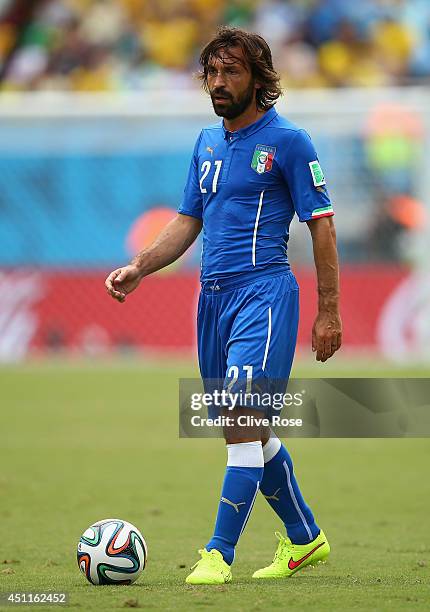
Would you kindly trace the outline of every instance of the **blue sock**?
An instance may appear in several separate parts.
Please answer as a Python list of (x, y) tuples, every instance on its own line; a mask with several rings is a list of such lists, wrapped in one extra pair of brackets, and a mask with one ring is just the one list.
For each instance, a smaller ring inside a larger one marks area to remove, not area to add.
[(314, 519), (312, 512), (304, 500), (294, 474), (292, 460), (287, 450), (276, 436), (270, 438), (263, 448), (264, 459), (265, 463), (264, 474), (260, 489), (268, 502), (284, 523), (289, 537), (294, 544), (307, 544), (318, 536), (320, 530)]
[(215, 549), (221, 552), (226, 563), (233, 564), (235, 547), (245, 527), (253, 506), (263, 474), (264, 461), (261, 442), (251, 442), (227, 445), (228, 455), (228, 460), (216, 522), (214, 535), (206, 547), (208, 551)]

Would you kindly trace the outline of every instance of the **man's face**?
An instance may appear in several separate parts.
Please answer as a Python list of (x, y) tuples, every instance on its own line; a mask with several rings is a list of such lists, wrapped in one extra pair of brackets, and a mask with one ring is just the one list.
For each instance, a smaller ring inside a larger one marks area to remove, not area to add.
[(209, 62), (207, 72), (207, 82), (215, 113), (220, 116), (230, 120), (239, 117), (253, 102), (255, 105), (255, 97), (256, 85), (244, 58), (242, 49), (238, 47), (228, 49), (220, 51), (219, 57), (212, 58)]

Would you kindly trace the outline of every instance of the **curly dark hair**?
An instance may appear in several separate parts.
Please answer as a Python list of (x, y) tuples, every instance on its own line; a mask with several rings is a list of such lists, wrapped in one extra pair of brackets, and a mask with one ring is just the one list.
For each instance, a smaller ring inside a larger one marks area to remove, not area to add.
[(237, 28), (223, 26), (219, 28), (216, 35), (203, 49), (200, 56), (200, 63), (202, 67), (199, 77), (203, 84), (203, 88), (208, 91), (207, 79), (209, 62), (214, 58), (220, 58), (221, 51), (235, 47), (240, 47), (250, 69), (252, 75), (261, 86), (256, 92), (257, 107), (261, 110), (269, 110), (283, 93), (280, 84), (280, 78), (273, 66), (271, 50), (265, 40), (257, 34), (247, 32)]

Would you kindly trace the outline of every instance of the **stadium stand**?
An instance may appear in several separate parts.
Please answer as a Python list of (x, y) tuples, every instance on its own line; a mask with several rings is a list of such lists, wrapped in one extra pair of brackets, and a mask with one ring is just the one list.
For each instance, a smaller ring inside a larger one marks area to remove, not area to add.
[(220, 22), (259, 31), (270, 43), (285, 86), (292, 88), (403, 85), (428, 82), (430, 75), (430, 3), (426, 0), (362, 0), (358, 3), (339, 0), (183, 0), (1, 0), (0, 5), (0, 55), (2, 90), (52, 90), (93, 91), (141, 90), (152, 88), (186, 88), (199, 85), (191, 77), (197, 67), (198, 51)]

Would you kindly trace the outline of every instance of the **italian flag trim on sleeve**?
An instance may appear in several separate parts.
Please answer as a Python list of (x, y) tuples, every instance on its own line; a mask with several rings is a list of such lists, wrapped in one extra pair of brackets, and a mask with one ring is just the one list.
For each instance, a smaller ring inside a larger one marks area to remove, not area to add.
[(317, 218), (326, 216), (330, 216), (334, 214), (333, 207), (331, 204), (329, 206), (322, 208), (315, 209), (312, 213), (312, 218)]

